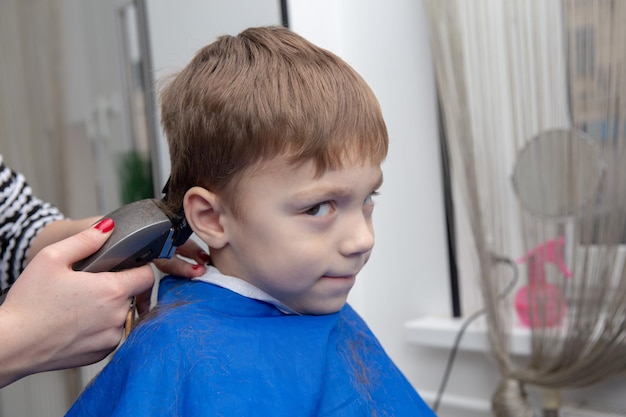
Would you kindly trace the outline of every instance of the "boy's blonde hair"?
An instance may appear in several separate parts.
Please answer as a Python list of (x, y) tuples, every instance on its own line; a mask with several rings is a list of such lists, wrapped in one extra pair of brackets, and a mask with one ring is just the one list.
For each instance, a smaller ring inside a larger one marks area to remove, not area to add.
[(237, 213), (240, 196), (236, 189), (245, 174), (265, 160), (282, 155), (294, 163), (314, 161), (318, 174), (341, 167), (345, 162), (382, 162), (387, 155), (388, 135), (379, 105), (372, 91), (361, 77), (340, 58), (283, 27), (261, 27), (248, 29), (235, 36), (224, 36), (199, 51), (188, 65), (170, 81), (161, 94), (161, 114), (163, 128), (169, 143), (171, 171), (167, 202), (170, 210), (181, 213), (184, 194), (193, 186), (201, 186), (219, 195), (222, 202)]

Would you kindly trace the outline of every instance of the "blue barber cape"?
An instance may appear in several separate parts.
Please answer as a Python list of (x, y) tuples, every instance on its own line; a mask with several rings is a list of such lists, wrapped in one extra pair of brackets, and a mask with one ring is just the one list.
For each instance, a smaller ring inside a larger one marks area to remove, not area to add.
[(264, 416), (304, 417), (309, 416), (412, 416), (435, 416), (387, 355), (371, 331), (348, 304), (338, 313), (320, 316), (285, 315), (273, 305), (243, 296), (209, 283), (169, 278), (161, 281), (161, 300), (155, 316), (140, 324), (116, 353), (111, 361), (86, 389), (68, 412), (66, 416)]

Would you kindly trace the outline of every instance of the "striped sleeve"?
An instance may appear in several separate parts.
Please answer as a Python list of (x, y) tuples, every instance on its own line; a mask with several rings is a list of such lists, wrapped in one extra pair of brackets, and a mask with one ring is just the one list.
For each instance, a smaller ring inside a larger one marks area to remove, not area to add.
[(5, 165), (0, 154), (0, 290), (10, 286), (24, 269), (29, 247), (33, 239), (45, 226), (53, 221), (63, 219), (63, 214), (54, 206), (41, 200), (34, 196), (23, 175), (13, 171)]

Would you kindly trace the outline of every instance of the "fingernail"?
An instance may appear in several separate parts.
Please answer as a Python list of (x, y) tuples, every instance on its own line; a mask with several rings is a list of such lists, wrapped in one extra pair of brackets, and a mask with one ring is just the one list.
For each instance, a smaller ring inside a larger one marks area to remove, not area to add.
[(113, 220), (109, 218), (105, 218), (99, 222), (94, 226), (95, 228), (103, 233), (106, 233), (112, 230), (114, 226), (114, 222)]
[(200, 265), (194, 264), (196, 265), (192, 265), (192, 269), (194, 270), (198, 270), (200, 267)]
[(205, 263), (209, 263), (211, 260), (210, 255), (203, 251), (200, 251), (199, 256)]

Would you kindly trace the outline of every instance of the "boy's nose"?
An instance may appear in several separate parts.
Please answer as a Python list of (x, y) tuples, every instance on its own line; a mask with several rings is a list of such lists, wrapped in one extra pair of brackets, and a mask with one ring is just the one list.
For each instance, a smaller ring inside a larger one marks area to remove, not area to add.
[(367, 218), (363, 215), (353, 216), (352, 221), (346, 222), (344, 231), (346, 232), (341, 242), (340, 249), (343, 256), (351, 256), (363, 254), (371, 251), (374, 245), (374, 236), (371, 218)]

